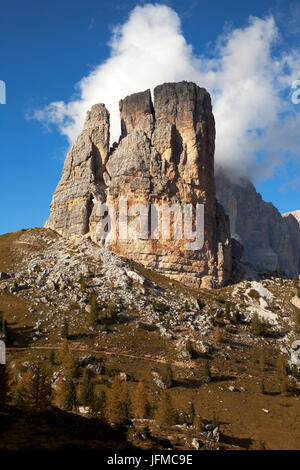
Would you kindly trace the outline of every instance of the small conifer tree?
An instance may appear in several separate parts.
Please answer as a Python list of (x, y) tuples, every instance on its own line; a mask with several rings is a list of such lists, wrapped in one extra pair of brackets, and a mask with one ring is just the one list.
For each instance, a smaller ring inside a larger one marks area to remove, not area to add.
[(194, 427), (196, 432), (201, 432), (202, 430), (202, 419), (200, 415), (196, 415), (194, 419)]
[(110, 422), (115, 424), (120, 425), (124, 424), (126, 420), (126, 410), (124, 406), (124, 402), (122, 399), (122, 384), (121, 380), (119, 376), (115, 376), (111, 387), (107, 395), (107, 399), (106, 412), (107, 418)]
[(69, 334), (69, 328), (67, 319), (65, 317), (61, 331), (61, 336), (64, 340), (64, 338), (68, 338)]
[(49, 362), (51, 365), (55, 365), (55, 354), (54, 350), (51, 350), (49, 354)]
[(67, 381), (66, 392), (64, 398), (64, 410), (67, 411), (75, 411), (77, 408), (77, 401), (76, 388), (74, 383), (72, 379), (69, 378)]
[(225, 309), (225, 318), (228, 320), (230, 320), (231, 308), (231, 306), (229, 302), (226, 302)]
[(89, 300), (90, 309), (87, 316), (87, 320), (90, 326), (91, 326), (94, 328), (97, 324), (99, 317), (99, 306), (97, 300), (97, 298), (94, 292), (92, 292)]
[(208, 361), (206, 361), (205, 364), (204, 373), (204, 377), (206, 378), (210, 378), (210, 380), (212, 376), (211, 374), (210, 365)]
[(91, 378), (91, 372), (89, 368), (85, 369), (83, 380), (80, 393), (80, 401), (83, 406), (87, 406), (90, 407), (94, 398), (94, 389)]
[(156, 419), (159, 425), (165, 426), (169, 426), (176, 423), (176, 414), (174, 409), (172, 405), (172, 401), (170, 396), (168, 392), (164, 391), (162, 394), (161, 400), (157, 408), (156, 415)]
[(220, 344), (222, 342), (222, 338), (221, 331), (219, 325), (217, 325), (215, 331), (215, 339), (218, 344)]
[(189, 413), (191, 424), (195, 423), (194, 422), (194, 421), (196, 414), (195, 408), (193, 402), (191, 402), (189, 408)]
[(147, 409), (148, 403), (147, 396), (144, 385), (142, 381), (140, 381), (137, 386), (136, 389), (134, 403), (135, 413), (134, 413), (136, 418), (138, 418), (143, 419), (147, 417)]

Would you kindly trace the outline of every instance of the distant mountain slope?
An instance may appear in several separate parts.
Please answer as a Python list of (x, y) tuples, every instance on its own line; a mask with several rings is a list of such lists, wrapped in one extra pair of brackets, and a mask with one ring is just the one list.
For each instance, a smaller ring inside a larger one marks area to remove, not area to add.
[[(216, 179), (216, 187), (217, 197), (220, 203), (224, 206), (225, 210), (230, 217), (231, 235), (239, 239), (243, 244), (245, 249), (243, 257), (243, 261), (250, 262), (256, 269), (274, 271), (278, 265), (287, 275), (294, 276), (299, 273), (299, 266), (300, 238), (299, 225), (293, 216), (283, 217), (272, 203), (265, 202), (250, 181), (245, 179), (237, 183), (233, 183), (223, 172), (217, 170)], [(298, 210), (298, 218), (300, 213)]]
[(283, 217), (289, 217), (287, 216), (292, 215), (299, 223), (300, 225), (300, 210), (295, 210), (297, 211), (293, 211), (282, 214)]

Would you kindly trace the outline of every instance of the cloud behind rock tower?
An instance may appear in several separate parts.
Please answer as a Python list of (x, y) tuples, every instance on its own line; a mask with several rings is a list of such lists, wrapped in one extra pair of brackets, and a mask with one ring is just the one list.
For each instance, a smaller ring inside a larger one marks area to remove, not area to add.
[[(295, 50), (275, 57), (273, 49), (279, 34), (273, 18), (250, 18), (248, 24), (243, 28), (232, 30), (216, 39), (216, 45), (212, 55), (196, 57), (192, 45), (188, 44), (182, 32), (180, 19), (177, 13), (167, 5), (147, 4), (133, 9), (125, 23), (114, 28), (110, 43), (110, 55), (106, 61), (98, 65), (76, 85), (77, 97), (67, 102), (59, 101), (51, 103), (43, 109), (34, 112), (34, 118), (46, 123), (58, 125), (60, 132), (73, 142), (81, 130), (87, 111), (96, 103), (103, 102), (110, 111), (111, 119), (111, 142), (118, 140), (120, 135), (119, 100), (135, 92), (153, 88), (160, 83), (184, 80), (193, 81), (208, 90), (212, 95), (217, 132), (216, 149), (216, 162), (237, 175), (255, 176), (257, 169), (257, 157), (260, 156), (259, 174), (266, 173), (276, 165), (288, 150), (293, 155), (300, 151), (299, 116), (285, 93), (300, 69), (300, 52)], [(285, 127), (295, 130), (295, 135), (289, 139), (283, 138), (278, 142), (280, 131)]]

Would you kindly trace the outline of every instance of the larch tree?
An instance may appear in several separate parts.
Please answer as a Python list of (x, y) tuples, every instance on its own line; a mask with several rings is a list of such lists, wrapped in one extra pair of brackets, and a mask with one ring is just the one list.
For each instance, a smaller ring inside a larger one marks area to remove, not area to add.
[(30, 406), (38, 407), (45, 406), (49, 405), (51, 403), (52, 393), (51, 384), (48, 376), (45, 370), (38, 364), (31, 367), (26, 373), (23, 378), (23, 382), (25, 393), (25, 397), (26, 403)]
[(174, 409), (172, 405), (172, 401), (170, 396), (168, 392), (164, 391), (162, 394), (161, 399), (158, 405), (156, 412), (156, 419), (159, 425), (165, 426), (169, 426), (173, 424), (175, 424), (176, 418), (176, 414)]
[(134, 402), (135, 413), (134, 413), (136, 418), (143, 419), (147, 417), (147, 410), (148, 406), (147, 401), (147, 394), (144, 385), (142, 381), (140, 381), (137, 386), (136, 388)]

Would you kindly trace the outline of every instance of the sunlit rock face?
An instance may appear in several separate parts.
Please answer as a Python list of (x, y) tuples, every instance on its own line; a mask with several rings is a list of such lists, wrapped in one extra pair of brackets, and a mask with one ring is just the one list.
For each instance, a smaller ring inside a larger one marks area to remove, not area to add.
[[(61, 180), (54, 194), (47, 226), (70, 238), (85, 234), (97, 243), (105, 244), (107, 248), (159, 272), (193, 287), (221, 287), (231, 278), (231, 251), (229, 221), (221, 205), (216, 202), (214, 175), (215, 126), (210, 97), (206, 90), (188, 82), (162, 84), (155, 88), (153, 101), (149, 90), (131, 95), (120, 102), (121, 136), (118, 144), (109, 149), (109, 114), (103, 105), (95, 105), (89, 113), (83, 130), (67, 156)], [(111, 208), (117, 219), (116, 236), (109, 235), (104, 241), (99, 240), (99, 204), (104, 202)], [(127, 222), (137, 229), (133, 240), (131, 228), (127, 230), (128, 238), (120, 236), (120, 220), (121, 208), (126, 208)], [(188, 221), (190, 230), (203, 229), (203, 234), (193, 243), (192, 236), (188, 234)], [(166, 234), (162, 229), (170, 219), (170, 231)], [(165, 208), (172, 207), (176, 212), (169, 215)], [(204, 215), (201, 211), (202, 204), (204, 208)], [(190, 209), (192, 216), (188, 217)]]

